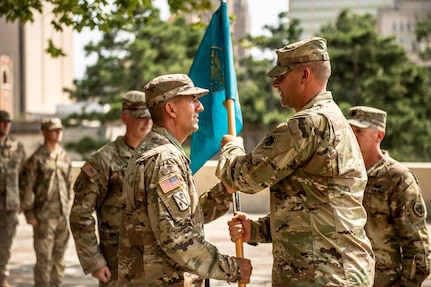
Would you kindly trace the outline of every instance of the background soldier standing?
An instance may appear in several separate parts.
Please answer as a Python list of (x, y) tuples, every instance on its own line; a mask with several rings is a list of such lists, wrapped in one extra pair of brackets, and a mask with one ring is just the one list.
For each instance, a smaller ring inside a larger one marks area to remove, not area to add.
[(388, 151), (380, 149), (380, 144), (384, 138), (386, 125), (386, 112), (372, 107), (359, 106), (349, 109), (349, 122), (355, 134), (362, 152), (367, 171), (368, 179), (363, 202), (364, 207), (367, 211), (368, 217), (365, 227), (367, 234), (371, 241), (376, 260), (376, 269), (374, 287), (415, 287), (420, 286), (430, 273), (430, 260), (429, 237), (426, 222), (427, 212), (418, 182), (414, 174), (406, 167), (390, 157)]
[(43, 120), (41, 124), (41, 130), (45, 141), (25, 162), (20, 183), (21, 199), (21, 206), (25, 214), (27, 222), (33, 226), (34, 236), (34, 247), (36, 255), (36, 264), (34, 268), (35, 287), (56, 287), (61, 285), (65, 267), (64, 256), (69, 236), (69, 227), (68, 218), (73, 195), (71, 184), (72, 169), (70, 158), (60, 145), (63, 134), (63, 127), (59, 118), (49, 118)]
[(16, 229), (18, 222), (18, 213), (20, 208), (19, 193), (19, 175), (22, 170), (23, 164), (26, 157), (23, 144), (9, 135), (11, 127), (11, 119), (9, 113), (0, 109), (0, 229), (2, 232), (0, 239), (0, 287), (5, 287), (10, 285), (6, 281), (8, 274), (7, 265), (11, 255), (11, 247), (13, 238), (16, 233)]
[[(128, 162), (132, 155), (133, 151), (151, 129), (152, 123), (151, 116), (145, 102), (145, 93), (137, 91), (129, 91), (123, 98), (123, 110), (120, 118), (126, 127), (126, 132), (124, 136), (120, 136), (114, 141), (104, 146), (89, 158), (82, 168), (74, 185), (75, 197), (70, 216), (70, 224), (75, 243), (76, 250), (82, 267), (86, 274), (90, 273), (99, 280), (99, 286), (117, 286), (118, 271), (118, 263), (117, 256), (122, 205), (122, 190), (124, 177)], [(96, 230), (96, 221), (93, 215), (94, 211), (97, 218), (98, 227)]]

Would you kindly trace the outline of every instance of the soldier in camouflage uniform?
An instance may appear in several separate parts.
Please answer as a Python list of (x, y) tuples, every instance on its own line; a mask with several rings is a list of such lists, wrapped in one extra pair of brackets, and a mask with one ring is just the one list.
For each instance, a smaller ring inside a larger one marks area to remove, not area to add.
[(363, 204), (368, 214), (368, 220), (365, 227), (367, 234), (371, 241), (376, 260), (374, 287), (413, 287), (420, 286), (430, 273), (429, 238), (426, 223), (427, 212), (418, 182), (414, 174), (407, 168), (389, 156), (388, 151), (380, 149), (380, 144), (384, 137), (386, 125), (386, 112), (372, 107), (356, 106), (349, 110), (349, 122), (358, 140), (367, 170), (368, 178)]
[(203, 224), (208, 222), (226, 213), (232, 201), (222, 184), (217, 184), (210, 190), (199, 196), (189, 167), (190, 162), (181, 145), (192, 132), (198, 130), (198, 115), (204, 108), (197, 98), (204, 95), (209, 91), (195, 86), (186, 74), (173, 74), (158, 77), (149, 82), (145, 87), (146, 100), (154, 122), (153, 128), (142, 143), (136, 149), (127, 169), (123, 190), (125, 197), (125, 208), (122, 212), (119, 251), (119, 286), (202, 286), (203, 278), (210, 278), (222, 280), (248, 282), (251, 274), (251, 265), (249, 260), (236, 258), (221, 254), (216, 247), (205, 240)]
[(19, 197), (19, 175), (22, 169), (25, 158), (26, 158), (23, 144), (9, 135), (11, 127), (11, 120), (10, 115), (7, 111), (0, 110), (0, 230), (2, 230), (2, 235), (0, 238), (0, 287), (9, 286), (6, 280), (8, 275), (7, 266), (11, 253), (12, 240), (16, 233), (16, 229), (18, 222), (18, 214), (20, 206)]
[(61, 286), (65, 268), (64, 255), (68, 243), (69, 233), (69, 225), (68, 221), (70, 208), (72, 202), (73, 194), (71, 183), (72, 177), (72, 169), (70, 157), (60, 145), (63, 134), (63, 127), (59, 118), (47, 118), (42, 121), (41, 126), (44, 142), (25, 162), (20, 182), (20, 189), (21, 205), (28, 223), (33, 226), (34, 236), (34, 247), (36, 255), (36, 263), (34, 269), (34, 279), (36, 287), (52, 287)]
[[(126, 128), (125, 136), (120, 136), (114, 141), (104, 146), (91, 156), (83, 166), (74, 185), (75, 197), (70, 216), (70, 226), (75, 242), (76, 249), (82, 268), (86, 274), (90, 273), (99, 280), (99, 286), (117, 286), (118, 270), (118, 262), (117, 258), (122, 202), (122, 190), (124, 177), (128, 162), (132, 155), (133, 151), (151, 129), (152, 123), (151, 116), (145, 102), (145, 93), (138, 91), (129, 91), (123, 98), (123, 105), (121, 119)], [(94, 212), (96, 217), (92, 217)]]
[(277, 51), (278, 58), (277, 65), (266, 74), (275, 78), (273, 85), (280, 93), (282, 106), (294, 108), (296, 113), (269, 133), (249, 155), (245, 153), (241, 137), (223, 136), (220, 160), (215, 172), (222, 182), (237, 190), (253, 194), (270, 187), (270, 214), (256, 221), (249, 220), (245, 214), (238, 214), (229, 222), (232, 241), (242, 237), (245, 242), (273, 243), (273, 257), (272, 284), (277, 287), (286, 286), (355, 286), (359, 287), (372, 286), (374, 275), (374, 262), (371, 244), (365, 233), (366, 213), (361, 204), (366, 183), (366, 173), (359, 147), (350, 126), (333, 99), (330, 91), (325, 90), (331, 71), (329, 57), (325, 38), (314, 37), (285, 46)]

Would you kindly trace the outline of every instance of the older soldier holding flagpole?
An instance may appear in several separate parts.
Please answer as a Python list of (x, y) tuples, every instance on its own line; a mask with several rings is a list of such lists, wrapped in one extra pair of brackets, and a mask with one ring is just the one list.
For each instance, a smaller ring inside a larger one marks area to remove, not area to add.
[(229, 222), (232, 241), (241, 238), (246, 242), (273, 243), (273, 265), (272, 278), (273, 286), (355, 286), (359, 287), (372, 286), (374, 274), (374, 260), (371, 244), (365, 233), (366, 213), (362, 205), (363, 194), (367, 179), (362, 157), (357, 141), (346, 119), (326, 88), (331, 72), (326, 40), (320, 37), (314, 37), (284, 46), (277, 51), (277, 65), (266, 74), (274, 79), (273, 87), (280, 92), (282, 106), (295, 109), (296, 114), (280, 124), (266, 136), (250, 154), (245, 153), (241, 138), (228, 135), (223, 136), (221, 154), (216, 173), (223, 183), (242, 192), (255, 193), (270, 187), (270, 214), (254, 222), (244, 214), (238, 214)]

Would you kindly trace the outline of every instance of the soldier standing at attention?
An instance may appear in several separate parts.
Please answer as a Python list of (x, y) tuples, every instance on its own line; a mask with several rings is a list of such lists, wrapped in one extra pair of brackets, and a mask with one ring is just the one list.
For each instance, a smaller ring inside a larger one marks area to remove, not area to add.
[(414, 174), (406, 167), (389, 156), (387, 151), (381, 149), (380, 145), (385, 135), (387, 113), (383, 110), (364, 106), (356, 106), (349, 110), (349, 122), (357, 139), (363, 156), (368, 176), (368, 180), (365, 192), (363, 204), (368, 214), (368, 219), (365, 227), (367, 234), (371, 241), (376, 260), (374, 287), (415, 287), (420, 286), (430, 273), (430, 260), (429, 237), (426, 222), (427, 212), (418, 182)]
[(273, 255), (272, 285), (276, 287), (288, 286), (293, 287), (311, 286), (315, 287), (332, 286), (366, 287), (373, 285), (374, 271), (374, 260), (371, 245), (364, 228), (367, 216), (362, 203), (367, 177), (361, 153), (353, 132), (344, 116), (332, 97), (331, 92), (326, 90), (331, 71), (326, 39), (315, 37), (287, 45), (277, 51), (277, 65), (266, 74), (275, 78), (273, 85), (280, 93), (282, 106), (295, 109), (296, 113), (269, 133), (249, 155), (245, 153), (241, 138), (228, 135), (223, 136), (220, 158), (216, 173), (223, 183), (239, 191), (253, 194), (270, 187), (270, 214), (256, 221), (251, 221), (243, 214), (236, 215), (229, 223), (232, 241), (242, 237), (245, 242), (273, 243)]
[(36, 264), (34, 268), (34, 279), (36, 287), (54, 287), (61, 286), (65, 268), (64, 255), (69, 240), (69, 225), (68, 221), (70, 208), (72, 202), (73, 194), (71, 183), (72, 177), (72, 169), (70, 157), (60, 145), (63, 135), (63, 128), (60, 118), (48, 118), (41, 121), (41, 131), (45, 141), (25, 162), (20, 182), (21, 200), (21, 207), (24, 212), (27, 222), (33, 226), (34, 236), (34, 247), (36, 255)]
[(7, 265), (11, 255), (12, 240), (16, 233), (16, 228), (18, 224), (18, 213), (20, 208), (19, 193), (19, 175), (22, 170), (23, 164), (26, 157), (23, 144), (9, 135), (11, 127), (11, 121), (10, 114), (4, 110), (0, 110), (0, 230), (2, 230), (2, 235), (0, 238), (0, 287), (6, 287), (10, 286), (6, 281), (8, 274)]
[(204, 277), (232, 282), (249, 282), (251, 273), (251, 265), (249, 260), (236, 258), (219, 253), (217, 248), (204, 239), (204, 224), (226, 213), (231, 205), (232, 198), (221, 183), (216, 184), (213, 188), (199, 196), (189, 167), (190, 162), (181, 145), (191, 133), (198, 129), (199, 114), (204, 108), (197, 98), (207, 94), (208, 90), (196, 87), (186, 74), (172, 74), (158, 77), (150, 81), (145, 87), (146, 100), (154, 123), (151, 131), (136, 149), (127, 169), (123, 189), (126, 203), (121, 215), (119, 254), (119, 286), (139, 286), (152, 287), (175, 286), (202, 286)]
[[(118, 262), (117, 257), (122, 205), (122, 190), (124, 177), (128, 162), (132, 155), (133, 151), (151, 129), (152, 123), (151, 116), (145, 102), (145, 93), (138, 91), (129, 91), (123, 98), (123, 103), (121, 119), (126, 128), (125, 135), (119, 137), (114, 141), (102, 147), (90, 157), (81, 169), (74, 185), (75, 197), (70, 216), (70, 224), (75, 243), (76, 250), (82, 267), (86, 274), (90, 274), (99, 280), (99, 286), (117, 286), (118, 271)], [(92, 217), (94, 212), (97, 218)], [(96, 230), (96, 218), (98, 225)]]

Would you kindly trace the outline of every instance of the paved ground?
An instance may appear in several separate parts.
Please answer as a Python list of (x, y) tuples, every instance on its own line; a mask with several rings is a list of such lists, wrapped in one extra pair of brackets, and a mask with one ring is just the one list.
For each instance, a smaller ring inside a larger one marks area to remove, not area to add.
[[(10, 285), (17, 287), (26, 287), (33, 286), (33, 268), (35, 261), (33, 246), (32, 229), (30, 225), (26, 224), (24, 216), (19, 215), (20, 223), (18, 227), (17, 234), (13, 241), (12, 254), (9, 266), (10, 274), (8, 281)], [(270, 245), (262, 245), (258, 247), (254, 247), (244, 244), (244, 251), (245, 257), (249, 257), (253, 259), (254, 263), (254, 268), (252, 278), (254, 284), (247, 284), (248, 287), (263, 287), (270, 286), (270, 278), (272, 259), (271, 249)], [(67, 287), (98, 286), (97, 281), (89, 275), (85, 276), (82, 271), (75, 250), (73, 238), (70, 238), (65, 258), (66, 262), (66, 272), (63, 286)], [(205, 226), (206, 237), (209, 241), (217, 246), (222, 253), (233, 255), (235, 254), (235, 244), (229, 240), (226, 221), (233, 215), (229, 214)], [(236, 286), (236, 284), (229, 284), (224, 281), (210, 280), (210, 287), (227, 286)]]
[[(14, 240), (12, 251), (12, 255), (9, 266), (10, 271), (9, 284), (16, 287), (26, 287), (33, 286), (33, 268), (35, 261), (35, 257), (32, 242), (32, 227), (26, 224), (23, 215), (20, 215), (20, 224), (17, 231), (17, 235)], [(246, 285), (249, 287), (267, 287), (271, 286), (270, 279), (272, 260), (271, 245), (265, 244), (255, 247), (244, 244), (244, 256), (252, 259), (254, 268), (251, 283)], [(65, 257), (67, 268), (63, 286), (67, 287), (98, 286), (97, 281), (90, 276), (84, 275), (78, 261), (74, 248), (73, 239), (69, 241), (68, 249)], [(220, 251), (227, 254), (235, 255), (235, 245), (228, 238), (227, 227), (226, 223), (231, 214), (229, 214), (205, 226), (206, 237), (209, 241), (219, 247)], [(235, 284), (229, 285), (224, 281), (211, 280), (210, 287), (229, 286), (238, 286)], [(422, 286), (431, 287), (431, 275)], [(260, 215), (251, 215), (252, 218), (256, 218)], [(429, 228), (431, 231), (431, 224)]]

